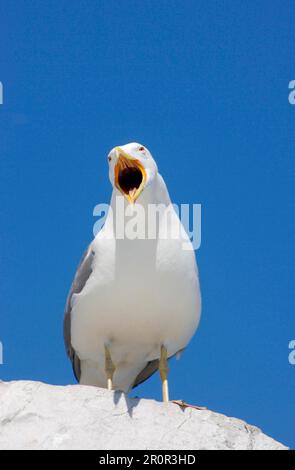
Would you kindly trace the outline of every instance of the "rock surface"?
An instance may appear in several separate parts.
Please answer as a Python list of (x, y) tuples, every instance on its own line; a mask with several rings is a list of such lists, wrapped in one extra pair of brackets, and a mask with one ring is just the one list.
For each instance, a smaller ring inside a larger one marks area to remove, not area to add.
[(98, 449), (102, 450), (129, 449), (173, 450), (180, 449), (194, 450), (207, 449), (271, 449), (278, 450), (287, 448), (262, 433), (258, 428), (251, 426), (238, 419), (229, 417), (210, 411), (200, 411), (190, 408), (183, 411), (175, 404), (165, 404), (151, 400), (130, 398), (123, 394), (93, 387), (76, 385), (68, 386), (53, 386), (37, 382), (18, 381), (14, 382), (0, 382), (0, 449)]

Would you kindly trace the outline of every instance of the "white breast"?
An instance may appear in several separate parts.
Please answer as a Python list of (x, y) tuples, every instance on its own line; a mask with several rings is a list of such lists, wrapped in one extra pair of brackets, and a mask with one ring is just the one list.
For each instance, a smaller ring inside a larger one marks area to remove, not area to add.
[[(183, 250), (183, 240), (189, 241), (182, 229), (178, 239), (161, 239), (161, 233), (156, 240), (117, 240), (113, 237), (106, 239), (102, 230), (94, 242), (95, 262), (91, 276), (81, 293), (74, 295), (72, 306), (72, 344), (82, 362), (82, 384), (83, 382), (83, 366), (85, 382), (91, 381), (100, 386), (105, 386), (104, 361), (104, 345), (108, 344), (116, 367), (114, 378), (114, 387), (127, 391), (138, 374), (148, 361), (159, 358), (161, 343), (167, 347), (169, 357), (184, 348), (190, 340), (198, 325), (200, 314), (200, 291), (195, 256), (193, 250)], [(173, 224), (181, 224), (176, 213)]]

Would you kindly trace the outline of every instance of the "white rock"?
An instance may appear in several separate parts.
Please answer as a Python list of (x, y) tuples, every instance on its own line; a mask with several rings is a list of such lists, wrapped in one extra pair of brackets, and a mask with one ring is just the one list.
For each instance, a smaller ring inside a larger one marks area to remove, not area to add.
[(105, 449), (109, 450), (126, 449), (178, 450), (223, 449), (270, 449), (277, 450), (287, 448), (264, 434), (257, 428), (249, 425), (238, 419), (229, 417), (210, 411), (200, 411), (190, 408), (183, 411), (175, 404), (166, 404), (152, 400), (129, 398), (125, 394), (92, 387), (78, 385), (68, 386), (53, 386), (38, 382), (17, 381), (5, 383), (0, 381), (0, 449)]

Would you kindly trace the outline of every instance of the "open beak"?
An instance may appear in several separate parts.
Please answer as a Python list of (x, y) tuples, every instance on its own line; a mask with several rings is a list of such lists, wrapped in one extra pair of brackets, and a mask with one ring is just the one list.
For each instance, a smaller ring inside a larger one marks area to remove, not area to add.
[(125, 153), (120, 147), (116, 147), (117, 161), (115, 167), (115, 185), (120, 192), (124, 195), (128, 202), (133, 204), (137, 199), (141, 193), (143, 189), (147, 178), (145, 169), (138, 159), (137, 160)]

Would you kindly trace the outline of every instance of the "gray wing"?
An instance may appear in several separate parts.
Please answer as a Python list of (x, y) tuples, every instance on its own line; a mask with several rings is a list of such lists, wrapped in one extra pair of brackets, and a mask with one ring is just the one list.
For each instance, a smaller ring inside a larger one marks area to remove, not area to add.
[(71, 307), (73, 293), (74, 294), (80, 293), (83, 289), (92, 272), (93, 267), (93, 263), (95, 255), (91, 245), (90, 245), (84, 254), (81, 260), (75, 275), (70, 291), (68, 295), (65, 309), (64, 322), (64, 340), (67, 353), (72, 362), (73, 370), (75, 376), (78, 382), (79, 381), (81, 372), (80, 365), (80, 361), (71, 343), (71, 315), (72, 305)]
[[(142, 383), (150, 377), (158, 370), (159, 366), (159, 359), (156, 359), (149, 362), (148, 362), (144, 369), (139, 373), (134, 383), (132, 388), (134, 388)], [(169, 358), (169, 360), (176, 356), (180, 355), (184, 350), (184, 348), (183, 348)]]

